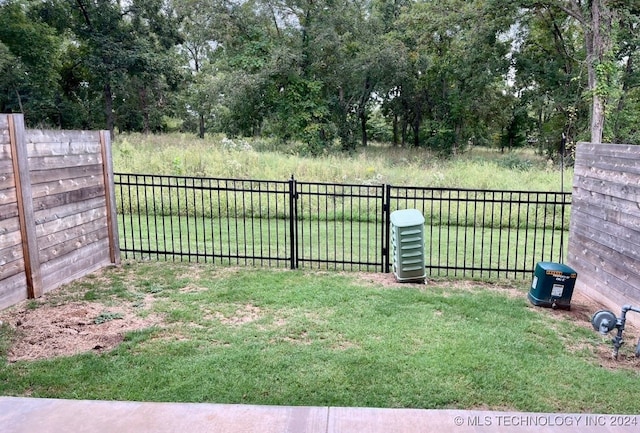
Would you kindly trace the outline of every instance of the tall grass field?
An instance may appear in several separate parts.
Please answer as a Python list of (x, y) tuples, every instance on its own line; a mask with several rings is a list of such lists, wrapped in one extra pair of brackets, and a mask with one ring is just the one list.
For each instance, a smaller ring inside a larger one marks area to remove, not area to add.
[(350, 154), (331, 150), (321, 155), (307, 156), (304, 151), (294, 146), (281, 145), (262, 139), (231, 139), (219, 136), (208, 137), (202, 140), (187, 134), (148, 135), (136, 134), (118, 135), (113, 144), (114, 171), (129, 173), (180, 175), (204, 177), (274, 180), (286, 180), (293, 176), (302, 181), (365, 184), (389, 184), (399, 186), (444, 187), (498, 190), (553, 191), (571, 191), (573, 172), (571, 168), (560, 169), (562, 165), (537, 154), (532, 148), (502, 152), (496, 149), (470, 148), (465, 153), (447, 158), (438, 157), (426, 149), (372, 145)]

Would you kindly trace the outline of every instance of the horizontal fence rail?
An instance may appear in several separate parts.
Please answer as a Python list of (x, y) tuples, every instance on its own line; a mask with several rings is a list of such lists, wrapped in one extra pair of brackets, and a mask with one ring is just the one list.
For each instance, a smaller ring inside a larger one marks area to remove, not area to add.
[(286, 181), (223, 179), (115, 173), (115, 186), (119, 223), (121, 251), (127, 258), (142, 259), (199, 261), (233, 265), (287, 267), (390, 272), (389, 216), (394, 210), (417, 209), (425, 216), (425, 255), (427, 275), (481, 278), (524, 278), (529, 276), (538, 261), (563, 262), (568, 236), (571, 194), (559, 192), (500, 191), (300, 182), (292, 178)]

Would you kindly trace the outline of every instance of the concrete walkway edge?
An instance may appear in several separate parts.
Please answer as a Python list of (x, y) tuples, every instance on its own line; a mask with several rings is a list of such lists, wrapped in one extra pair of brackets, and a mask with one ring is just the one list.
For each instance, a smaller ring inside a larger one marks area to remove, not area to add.
[(556, 414), (485, 411), (321, 407), (273, 406), (194, 403), (159, 403), (45, 399), (0, 396), (0, 433), (130, 433), (134, 432), (165, 433), (173, 432), (208, 433), (381, 433), (455, 432), (459, 433), (482, 432), (545, 432), (584, 433), (597, 432), (626, 433), (637, 432), (640, 424), (640, 415)]

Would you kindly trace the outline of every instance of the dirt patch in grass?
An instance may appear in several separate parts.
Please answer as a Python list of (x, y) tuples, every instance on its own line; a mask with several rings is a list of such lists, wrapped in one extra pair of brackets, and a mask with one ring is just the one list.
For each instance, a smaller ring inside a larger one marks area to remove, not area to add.
[[(615, 329), (605, 336), (602, 336), (602, 343), (598, 345), (595, 350), (598, 360), (599, 365), (604, 368), (611, 369), (629, 369), (640, 370), (640, 358), (635, 356), (635, 351), (640, 334), (640, 330), (628, 321), (623, 332), (624, 345), (620, 348), (617, 360), (613, 356), (613, 345), (611, 341), (618, 331)], [(565, 313), (577, 322), (582, 324), (597, 334), (591, 324), (591, 318), (595, 312), (606, 308), (601, 304), (579, 293), (574, 293), (571, 304), (571, 310)], [(621, 313), (619, 309), (614, 312), (618, 317)]]
[(432, 279), (425, 279), (425, 281), (413, 281), (401, 282), (397, 281), (393, 273), (383, 274), (385, 273), (363, 273), (359, 275), (358, 280), (366, 284), (380, 286), (387, 288), (417, 288), (423, 290), (429, 290), (429, 288), (450, 289), (453, 291), (471, 291), (488, 290), (500, 292), (510, 297), (522, 297), (525, 292), (516, 286), (506, 284), (464, 280), (440, 279), (436, 280)]
[[(367, 272), (357, 274), (357, 280), (367, 285), (375, 285), (389, 288), (416, 287), (425, 287), (425, 282), (415, 281), (417, 282), (398, 282), (395, 278), (394, 274), (390, 273), (371, 273)], [(344, 275), (353, 275), (348, 273)]]
[(210, 289), (200, 286), (193, 284), (189, 284), (184, 287), (180, 289), (179, 288), (180, 293), (196, 293), (205, 292)]
[(213, 317), (225, 325), (232, 326), (237, 326), (245, 324), (250, 323), (259, 319), (262, 315), (262, 310), (258, 307), (251, 304), (247, 304), (237, 309), (233, 315), (227, 316), (219, 312), (213, 313)]
[[(610, 340), (617, 334), (617, 329), (615, 329), (605, 336), (602, 336), (602, 343), (596, 345), (594, 350), (599, 366), (610, 369), (628, 368), (635, 369), (640, 369), (640, 359), (635, 357), (634, 353), (638, 340), (639, 330), (629, 322), (627, 322), (623, 333), (623, 337), (625, 342), (621, 349), (617, 360), (613, 358), (613, 345)], [(593, 314), (600, 310), (608, 308), (590, 298), (578, 292), (574, 292), (572, 296), (570, 310), (555, 310), (548, 308), (544, 308), (530, 307), (535, 308), (542, 314), (545, 314), (555, 318), (563, 318), (569, 321), (592, 331), (596, 335), (600, 335), (592, 328), (591, 319)], [(572, 350), (577, 351), (588, 349), (588, 347), (567, 342), (568, 347)], [(620, 315), (620, 311), (613, 311), (616, 315)]]
[(8, 349), (7, 358), (9, 362), (52, 358), (62, 356), (69, 356), (85, 352), (102, 352), (112, 349), (122, 342), (125, 334), (130, 331), (143, 329), (158, 324), (161, 320), (156, 316), (140, 317), (129, 308), (122, 306), (107, 307), (103, 304), (92, 302), (72, 302), (62, 305), (39, 304), (34, 308), (32, 303), (24, 303), (0, 313), (0, 320), (12, 328), (15, 333), (14, 344)]

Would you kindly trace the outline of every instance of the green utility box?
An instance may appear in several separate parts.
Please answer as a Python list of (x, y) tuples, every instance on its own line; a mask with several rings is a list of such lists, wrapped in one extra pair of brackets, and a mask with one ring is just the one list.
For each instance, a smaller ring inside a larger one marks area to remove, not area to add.
[(422, 214), (418, 210), (412, 209), (393, 211), (390, 216), (391, 228), (391, 255), (393, 258), (393, 271), (397, 281), (404, 282), (409, 281), (424, 280), (426, 276), (425, 263), (424, 240), (424, 224), (425, 220)]
[(573, 269), (566, 265), (557, 263), (545, 262), (539, 262), (536, 266), (532, 283), (528, 296), (531, 303), (537, 306), (565, 309), (569, 310), (572, 295), (577, 277), (577, 273)]

